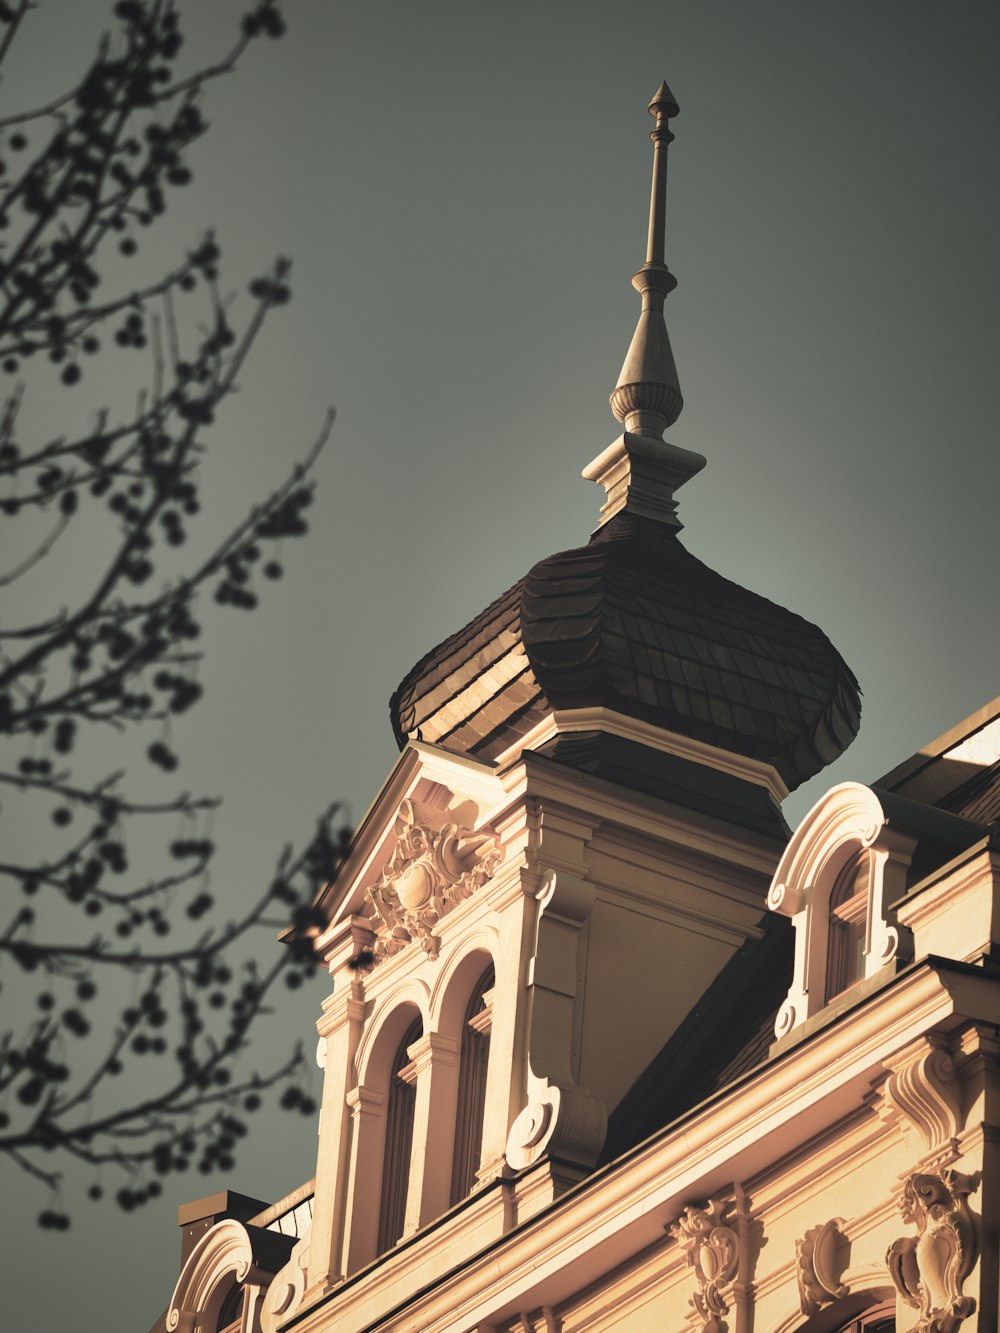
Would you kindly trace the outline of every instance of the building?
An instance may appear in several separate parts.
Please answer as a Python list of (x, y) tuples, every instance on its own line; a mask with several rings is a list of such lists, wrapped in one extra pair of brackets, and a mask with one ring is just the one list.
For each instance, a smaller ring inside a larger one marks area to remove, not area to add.
[(680, 544), (676, 494), (706, 460), (662, 440), (683, 406), (662, 308), (675, 282), (664, 261), (666, 157), (677, 105), (665, 83), (652, 99), (654, 163), (647, 259), (633, 280), (643, 307), (611, 404), (624, 433), (585, 470), (608, 494), (590, 543), (550, 557), (412, 668), (391, 701), (401, 757), (361, 825), (339, 877), (318, 896), (326, 924), (313, 943), (334, 982), (318, 1022), (324, 1083), (315, 1178), (272, 1205), (227, 1191), (182, 1208), (183, 1266), (160, 1328), (190, 1333), (664, 1330), (669, 1333), (997, 1332), (1000, 1192), (1000, 894), (995, 884), (994, 825), (1000, 813), (1000, 699), (872, 784), (836, 785), (791, 834), (780, 813), (783, 796), (846, 749), (860, 722), (858, 682), (819, 628), (711, 571)]

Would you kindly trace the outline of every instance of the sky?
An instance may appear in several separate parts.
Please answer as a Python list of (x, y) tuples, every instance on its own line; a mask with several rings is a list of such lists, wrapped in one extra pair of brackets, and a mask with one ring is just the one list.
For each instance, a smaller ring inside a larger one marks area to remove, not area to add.
[[(222, 530), (306, 453), (330, 404), (337, 423), (320, 463), (311, 537), (286, 550), (287, 577), (254, 616), (212, 614), (206, 626), (205, 698), (174, 733), (187, 784), (224, 795), (214, 888), (234, 912), (262, 881), (285, 841), (307, 838), (318, 811), (339, 798), (359, 820), (396, 758), (387, 700), (411, 664), (548, 554), (586, 542), (604, 495), (579, 473), (620, 431), (607, 406), (639, 309), (629, 278), (643, 260), (651, 157), (645, 104), (665, 77), (681, 107), (670, 152), (666, 258), (679, 283), (666, 312), (686, 407), (667, 438), (709, 459), (679, 496), (686, 545), (716, 570), (819, 623), (859, 677), (865, 700), (861, 735), (845, 756), (786, 802), (793, 826), (831, 783), (873, 779), (999, 692), (994, 520), (1000, 475), (996, 417), (1000, 253), (997, 249), (1000, 7), (921, 0), (642, 0), (481, 3), (477, 0), (288, 0), (288, 37), (256, 48), (203, 102), (212, 130), (192, 157), (196, 180), (162, 226), (151, 258), (165, 268), (210, 225), (222, 241), (224, 277), (236, 294), (277, 253), (292, 255), (294, 301), (275, 314), (211, 443), (208, 521)], [(82, 1204), (68, 1234), (38, 1232), (31, 1221), (45, 1200), (2, 1162), (6, 1316), (12, 1327), (98, 1329), (146, 1329), (166, 1305), (177, 1271), (176, 1205), (224, 1186), (275, 1199), (314, 1173), (315, 1126), (288, 1117), (260, 1118), (231, 1178), (171, 1178), (160, 1203), (130, 1216)], [(40, 0), (0, 90), (4, 112), (65, 87), (107, 21), (104, 0)], [(240, 3), (180, 4), (193, 59), (215, 57), (239, 20)], [(312, 1043), (323, 985), (290, 994), (263, 1039), (277, 1051), (296, 1038)], [(96, 376), (70, 405), (96, 405), (120, 386)], [(40, 431), (53, 404), (26, 402)]]

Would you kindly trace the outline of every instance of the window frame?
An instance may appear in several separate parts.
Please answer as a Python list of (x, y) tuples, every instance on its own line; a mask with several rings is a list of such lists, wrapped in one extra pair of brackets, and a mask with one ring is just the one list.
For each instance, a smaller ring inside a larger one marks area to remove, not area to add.
[(495, 969), (492, 961), (483, 972), (472, 991), (465, 1010), (460, 1038), (459, 1071), (456, 1102), (455, 1141), (451, 1172), (450, 1205), (454, 1206), (476, 1189), (478, 1171), (481, 1166), (492, 1021), (492, 999), (495, 982)]

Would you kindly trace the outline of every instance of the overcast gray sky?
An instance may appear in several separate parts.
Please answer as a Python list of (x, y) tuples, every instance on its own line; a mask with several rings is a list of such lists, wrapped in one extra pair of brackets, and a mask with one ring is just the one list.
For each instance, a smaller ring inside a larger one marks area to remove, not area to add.
[[(329, 403), (338, 409), (309, 541), (288, 547), (286, 580), (256, 615), (209, 618), (204, 700), (175, 733), (186, 784), (226, 794), (214, 888), (234, 905), (263, 879), (284, 839), (307, 836), (316, 812), (340, 796), (361, 816), (395, 761), (386, 701), (408, 666), (546, 555), (586, 541), (603, 496), (579, 471), (619, 433), (607, 405), (639, 308), (628, 280), (643, 259), (650, 159), (646, 102), (665, 76), (681, 106), (671, 153), (666, 257), (680, 284), (666, 304), (686, 408), (668, 438), (708, 456), (708, 466), (679, 495), (687, 545), (712, 567), (819, 623), (858, 675), (865, 695), (861, 736), (843, 759), (788, 802), (793, 824), (831, 782), (873, 778), (998, 692), (996, 590), (998, 286), (999, 7), (985, 1), (611, 0), (289, 2), (287, 38), (252, 50), (237, 74), (211, 89), (204, 106), (214, 129), (192, 158), (197, 178), (157, 237), (164, 267), (210, 223), (224, 242), (224, 274), (236, 291), (278, 251), (294, 257), (294, 303), (276, 314), (213, 441), (211, 521), (224, 526), (307, 450)], [(313, 1174), (315, 1126), (285, 1116), (260, 1122), (233, 1178), (171, 1180), (160, 1205), (129, 1216), (81, 1205), (66, 1236), (36, 1231), (31, 1220), (45, 1201), (2, 1165), (6, 1320), (11, 1328), (146, 1329), (167, 1301), (177, 1269), (176, 1204), (226, 1185), (272, 1199)], [(41, 0), (2, 90), (6, 110), (63, 86), (105, 22), (103, 0)], [(242, 5), (181, 3), (197, 58), (222, 50)], [(290, 995), (270, 1041), (311, 1040), (322, 988)], [(74, 392), (74, 409), (113, 391), (97, 377)]]

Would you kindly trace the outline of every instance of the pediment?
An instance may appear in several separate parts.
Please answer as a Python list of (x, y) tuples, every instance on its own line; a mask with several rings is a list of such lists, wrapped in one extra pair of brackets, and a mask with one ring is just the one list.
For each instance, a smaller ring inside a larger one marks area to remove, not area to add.
[(492, 764), (449, 753), (421, 742), (410, 742), (360, 825), (337, 877), (322, 888), (315, 903), (327, 923), (315, 941), (318, 952), (338, 934), (338, 928), (352, 917), (367, 920), (374, 938), (371, 962), (376, 964), (416, 942), (431, 956), (437, 956), (436, 925), (450, 910), (488, 880), (501, 860), (500, 840), (490, 818), (507, 799)]

